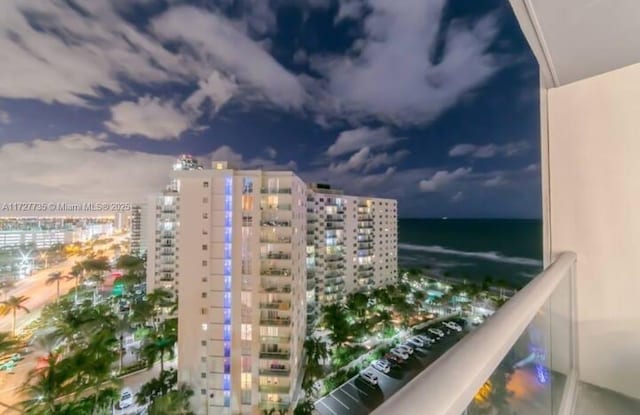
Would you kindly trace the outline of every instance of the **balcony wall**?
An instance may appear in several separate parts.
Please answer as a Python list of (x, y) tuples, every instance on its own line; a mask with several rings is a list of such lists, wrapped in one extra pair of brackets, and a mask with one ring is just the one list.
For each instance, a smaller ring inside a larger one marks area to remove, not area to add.
[(543, 178), (547, 177), (544, 196), (547, 201), (545, 209), (545, 236), (549, 253), (572, 250), (578, 254), (577, 310), (580, 380), (640, 399), (640, 310), (637, 305), (640, 288), (640, 216), (636, 210), (640, 205), (640, 81), (640, 63), (558, 88), (549, 89), (543, 96), (542, 118), (543, 132)]

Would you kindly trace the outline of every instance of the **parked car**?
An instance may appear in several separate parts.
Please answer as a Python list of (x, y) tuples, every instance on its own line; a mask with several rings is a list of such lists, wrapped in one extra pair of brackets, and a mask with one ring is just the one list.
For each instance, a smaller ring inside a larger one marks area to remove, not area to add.
[(434, 328), (430, 328), (429, 327), (428, 332), (440, 338), (443, 337), (444, 337), (444, 332), (439, 329)]
[(457, 324), (454, 322), (444, 322), (443, 325), (452, 330), (454, 330), (458, 332), (460, 332), (462, 331), (462, 327), (461, 327)]
[(134, 403), (134, 397), (133, 393), (131, 389), (127, 387), (126, 387), (122, 389), (118, 403), (119, 408), (122, 409), (126, 408), (130, 406)]
[(426, 344), (430, 344), (435, 342), (436, 341), (432, 338), (428, 336), (424, 335), (416, 335), (415, 337), (419, 338), (420, 339)]
[(409, 356), (407, 352), (401, 349), (397, 348), (394, 348), (390, 350), (390, 353), (399, 358), (405, 360), (409, 358)]
[(391, 370), (391, 366), (389, 362), (383, 359), (379, 360), (376, 360), (371, 363), (371, 366), (377, 370), (383, 373), (387, 373)]
[(414, 349), (409, 345), (405, 343), (406, 344), (402, 344), (395, 347), (402, 350), (403, 350), (409, 355), (413, 354), (414, 353)]
[(426, 346), (425, 342), (421, 339), (416, 336), (409, 338), (407, 341), (408, 344), (415, 347), (419, 347), (422, 348)]
[(385, 360), (387, 360), (390, 364), (395, 365), (399, 365), (403, 360), (390, 352), (383, 356)]
[(365, 370), (361, 372), (360, 372), (359, 376), (364, 380), (370, 384), (374, 386), (378, 384), (378, 378), (373, 371), (369, 370)]

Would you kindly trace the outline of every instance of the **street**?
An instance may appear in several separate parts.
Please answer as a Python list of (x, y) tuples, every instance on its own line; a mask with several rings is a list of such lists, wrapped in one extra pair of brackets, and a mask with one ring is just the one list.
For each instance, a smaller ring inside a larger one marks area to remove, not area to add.
[[(49, 275), (54, 272), (60, 272), (67, 275), (75, 263), (86, 259), (81, 256), (72, 256), (61, 263), (36, 272), (19, 282), (14, 289), (7, 293), (7, 297), (23, 295), (30, 298), (23, 304), (29, 309), (31, 313), (18, 312), (16, 320), (16, 333), (30, 322), (38, 317), (44, 306), (55, 301), (57, 294), (56, 284), (46, 285), (46, 281)], [(12, 409), (6, 409), (25, 399), (20, 390), (26, 379), (28, 373), (35, 365), (38, 357), (42, 356), (42, 352), (34, 351), (24, 356), (23, 360), (19, 361), (14, 369), (8, 372), (0, 372), (0, 409), (1, 413), (14, 414), (20, 412)], [(11, 332), (12, 315), (0, 317), (0, 331)], [(60, 282), (60, 294), (64, 295), (75, 286), (75, 281), (71, 279)], [(114, 237), (114, 241), (107, 244), (119, 243), (124, 237)], [(106, 250), (105, 255), (112, 258), (115, 253), (111, 250)], [(103, 245), (96, 245), (96, 249), (102, 246)]]
[[(439, 341), (428, 349), (416, 348), (414, 354), (410, 356), (408, 360), (398, 366), (394, 366), (388, 374), (372, 369), (378, 377), (378, 386), (372, 386), (357, 375), (315, 403), (316, 410), (323, 415), (362, 415), (369, 414), (386, 399), (390, 397), (451, 347), (465, 335), (467, 330), (460, 332), (452, 332)], [(419, 334), (427, 334), (425, 327)]]

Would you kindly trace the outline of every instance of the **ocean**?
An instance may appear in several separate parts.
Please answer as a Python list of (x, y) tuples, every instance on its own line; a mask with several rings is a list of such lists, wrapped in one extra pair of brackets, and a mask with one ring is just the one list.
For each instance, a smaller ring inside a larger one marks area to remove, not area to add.
[(427, 268), (427, 273), (436, 276), (459, 278), (475, 281), (482, 281), (486, 275), (490, 275), (495, 281), (502, 279), (518, 286), (523, 286), (542, 270), (542, 225), (541, 220), (513, 219), (399, 219), (399, 267), (404, 268)]

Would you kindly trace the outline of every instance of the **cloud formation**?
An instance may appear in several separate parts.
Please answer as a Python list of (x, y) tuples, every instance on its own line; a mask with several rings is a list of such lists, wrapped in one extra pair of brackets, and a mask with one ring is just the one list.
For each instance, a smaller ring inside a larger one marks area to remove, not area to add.
[(424, 179), (419, 182), (419, 189), (423, 192), (435, 192), (457, 180), (470, 174), (472, 170), (471, 168), (459, 168), (453, 171), (440, 170), (435, 173), (428, 179)]
[(448, 154), (452, 157), (458, 157), (465, 156), (475, 158), (492, 158), (497, 156), (510, 157), (518, 155), (529, 149), (530, 147), (528, 143), (524, 141), (519, 141), (515, 142), (512, 142), (501, 145), (492, 144), (482, 145), (478, 145), (466, 143), (458, 144), (451, 148)]
[(108, 141), (106, 134), (85, 133), (67, 135), (51, 140), (39, 139), (24, 143), (14, 142), (0, 146), (0, 175), (5, 178), (0, 183), (0, 194), (4, 195), (5, 202), (16, 201), (61, 201), (70, 202), (94, 200), (133, 201), (140, 202), (150, 193), (159, 191), (168, 180), (174, 157), (120, 149)]
[[(376, 118), (399, 125), (425, 125), (458, 102), (465, 95), (484, 83), (502, 67), (502, 63), (488, 50), (497, 35), (497, 18), (491, 14), (475, 21), (453, 21), (444, 31), (442, 54), (436, 61), (431, 54), (438, 48), (445, 0), (406, 0), (402, 1), (368, 0), (365, 6), (373, 11), (364, 18), (363, 35), (353, 45), (351, 53), (341, 56), (316, 57), (313, 61), (316, 69), (325, 76), (328, 99), (338, 111), (334, 116), (344, 116), (361, 119)], [(348, 2), (341, 10), (343, 17), (353, 16), (358, 7), (355, 2)]]
[(327, 153), (330, 156), (339, 156), (368, 147), (370, 149), (387, 147), (393, 145), (404, 138), (394, 136), (387, 127), (382, 127), (374, 129), (367, 127), (358, 128), (341, 132), (334, 143), (328, 148)]
[(139, 135), (156, 140), (165, 140), (178, 139), (180, 135), (190, 127), (192, 122), (186, 114), (181, 111), (170, 101), (162, 101), (158, 98), (147, 96), (140, 98), (136, 101), (127, 101), (121, 102), (111, 107), (111, 120), (104, 123), (110, 131), (126, 137)]

